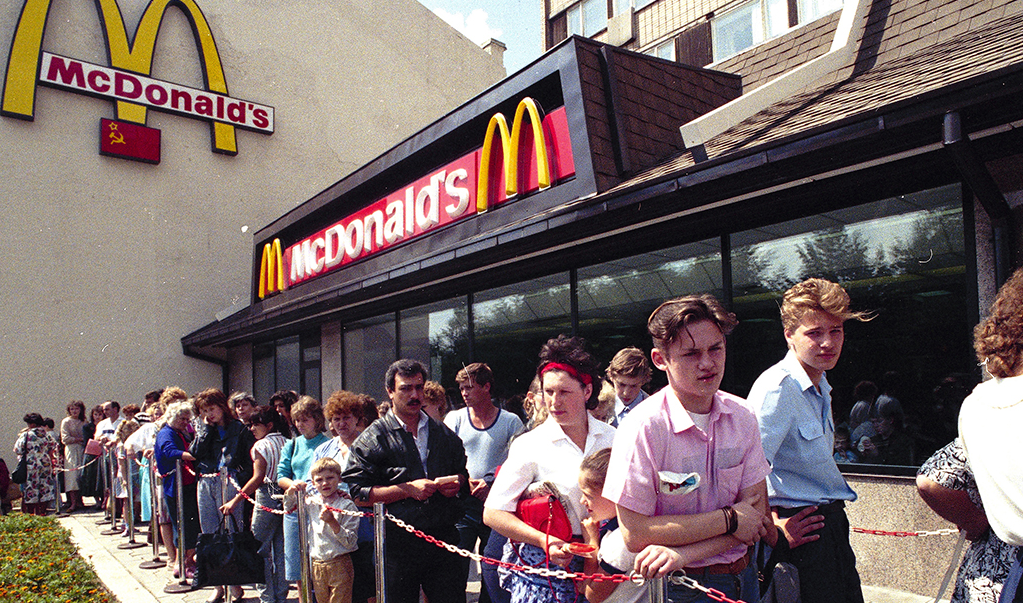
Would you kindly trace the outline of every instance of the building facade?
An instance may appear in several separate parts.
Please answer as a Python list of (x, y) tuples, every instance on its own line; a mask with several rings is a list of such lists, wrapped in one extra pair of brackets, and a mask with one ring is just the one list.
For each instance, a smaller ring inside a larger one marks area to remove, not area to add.
[[(225, 356), (232, 388), (253, 388), (259, 398), (283, 387), (323, 396), (340, 387), (384, 398), (382, 371), (396, 357), (417, 357), (448, 388), (461, 364), (483, 360), (496, 369), (498, 398), (526, 391), (541, 343), (560, 332), (583, 335), (603, 361), (630, 344), (649, 351), (645, 319), (662, 300), (682, 294), (709, 292), (724, 300), (741, 321), (731, 337), (724, 388), (740, 395), (786, 351), (777, 308), (786, 287), (811, 275), (840, 280), (850, 292), (856, 309), (876, 311), (874, 321), (849, 325), (842, 363), (828, 375), (834, 387), (836, 423), (847, 422), (857, 383), (871, 380), (901, 401), (912, 450), (908, 465), (846, 465), (847, 475), (862, 497), (849, 511), (855, 526), (902, 531), (943, 526), (917, 499), (912, 476), (920, 462), (955, 436), (959, 403), (981, 376), (972, 352), (971, 333), (1000, 283), (1019, 265), (1022, 179), (1023, 2), (873, 0), (830, 2), (550, 1), (545, 3), (547, 55), (454, 110), (257, 232), (248, 267), (251, 305), (182, 338), (187, 354)], [(858, 533), (854, 540), (865, 584), (932, 595), (941, 579), (933, 563), (951, 556), (951, 542), (936, 539), (893, 542)]]
[(0, 312), (4, 326), (0, 383), (4, 442), (13, 442), (26, 412), (38, 411), (59, 421), (69, 400), (139, 402), (148, 390), (177, 384), (189, 391), (225, 385), (223, 357), (182, 355), (180, 337), (249, 302), (249, 274), (237, 266), (248, 265), (254, 231), (506, 75), (500, 57), (484, 52), (414, 0), (390, 0), (371, 6), (352, 1), (267, 4), (213, 0), (105, 0), (83, 3), (19, 0), (0, 7), (0, 64), (4, 113), (0, 120), (0, 194), (6, 206), (1, 239), (20, 257), (0, 269)]

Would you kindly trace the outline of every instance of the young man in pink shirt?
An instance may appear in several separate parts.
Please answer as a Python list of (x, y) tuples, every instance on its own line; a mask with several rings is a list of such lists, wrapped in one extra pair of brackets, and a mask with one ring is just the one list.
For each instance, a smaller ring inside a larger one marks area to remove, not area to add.
[[(740, 398), (719, 390), (725, 364), (725, 337), (738, 322), (713, 296), (705, 295), (673, 299), (661, 305), (648, 319), (648, 331), (653, 338), (652, 363), (667, 374), (669, 384), (627, 415), (617, 430), (603, 495), (615, 503), (627, 548), (638, 553), (649, 545), (660, 545), (653, 554), (648, 550), (642, 556), (647, 567), (655, 567), (660, 574), (680, 568), (705, 587), (718, 589), (731, 599), (758, 600), (756, 568), (750, 563), (749, 547), (763, 537), (772, 540), (778, 536), (773, 527), (768, 531), (766, 477), (770, 470), (763, 453), (756, 418)], [(701, 593), (683, 586), (669, 585), (669, 599), (701, 602), (708, 599)]]

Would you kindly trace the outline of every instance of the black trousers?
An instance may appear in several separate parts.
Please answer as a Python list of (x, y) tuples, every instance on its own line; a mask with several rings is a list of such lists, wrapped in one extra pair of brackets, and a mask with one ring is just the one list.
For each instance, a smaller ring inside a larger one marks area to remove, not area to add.
[[(854, 553), (849, 542), (850, 529), (848, 519), (841, 503), (832, 503), (828, 505), (820, 505), (818, 512), (824, 516), (824, 527), (817, 532), (820, 536), (818, 540), (804, 544), (790, 551), (786, 559), (798, 568), (802, 603), (863, 603), (863, 597)], [(796, 514), (801, 508), (778, 510), (780, 516), (787, 517)]]
[[(420, 586), (430, 603), (465, 603), (465, 597), (468, 565), (462, 557), (403, 531), (388, 530), (385, 555), (385, 578), (388, 602), (397, 603), (418, 603)], [(453, 544), (458, 542), (458, 532), (452, 527), (449, 533), (437, 538)]]

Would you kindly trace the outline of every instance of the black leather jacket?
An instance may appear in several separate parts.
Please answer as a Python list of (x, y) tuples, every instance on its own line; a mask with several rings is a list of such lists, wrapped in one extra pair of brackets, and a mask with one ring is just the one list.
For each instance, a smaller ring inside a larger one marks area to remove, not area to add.
[(221, 439), (218, 428), (202, 423), (188, 451), (197, 459), (196, 466), (197, 471), (202, 474), (218, 473), (222, 457), (224, 465), (233, 472), (240, 488), (244, 485), (253, 475), (253, 463), (251, 457), (251, 449), (256, 439), (249, 430), (237, 419), (230, 419), (225, 428), (225, 436)]
[(435, 478), (448, 475), (463, 475), (462, 489), (457, 497), (447, 497), (438, 492), (425, 501), (406, 499), (387, 504), (388, 512), (427, 533), (439, 537), (449, 537), (456, 523), (464, 514), (463, 500), (469, 496), (468, 476), (465, 451), (461, 439), (447, 426), (429, 418), (427, 469), (425, 474), (415, 441), (396, 415), (389, 413), (370, 425), (352, 444), (347, 467), (342, 476), (343, 481), (349, 485), (351, 495), (357, 500), (367, 500), (372, 487), (394, 485), (424, 478)]

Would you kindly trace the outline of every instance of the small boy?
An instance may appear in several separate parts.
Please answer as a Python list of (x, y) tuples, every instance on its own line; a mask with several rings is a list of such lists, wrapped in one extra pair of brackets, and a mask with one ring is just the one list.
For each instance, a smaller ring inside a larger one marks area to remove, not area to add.
[[(322, 458), (314, 462), (310, 472), (311, 481), (318, 493), (310, 497), (309, 530), (310, 554), (312, 561), (313, 584), (317, 603), (351, 603), (354, 572), (350, 555), (357, 547), (357, 533), (359, 525), (359, 511), (351, 500), (338, 489), (342, 470), (339, 464), (332, 458)], [(335, 514), (330, 508), (351, 512)], [(320, 513), (314, 510), (320, 506)]]
[(859, 461), (857, 454), (851, 447), (851, 435), (848, 427), (841, 425), (835, 426), (834, 441), (834, 460), (838, 463), (858, 463)]

